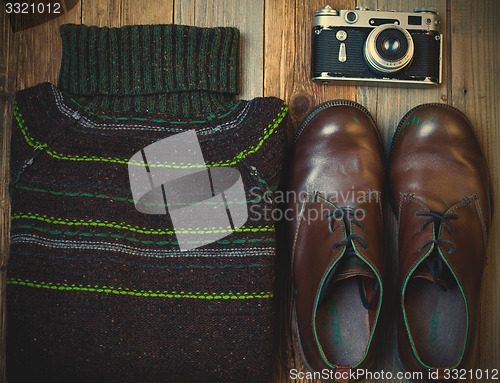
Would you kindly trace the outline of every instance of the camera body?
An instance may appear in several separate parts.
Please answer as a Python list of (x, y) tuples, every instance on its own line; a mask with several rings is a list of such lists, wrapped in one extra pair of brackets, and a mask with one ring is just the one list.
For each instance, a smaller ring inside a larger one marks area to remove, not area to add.
[(413, 12), (371, 11), (363, 7), (358, 7), (354, 10), (342, 10), (338, 11), (327, 6), (316, 12), (312, 34), (311, 72), (313, 80), (322, 81), (349, 81), (357, 83), (382, 83), (392, 84), (435, 85), (441, 83), (442, 59), (442, 36), (439, 32), (439, 19), (434, 9), (417, 9)]

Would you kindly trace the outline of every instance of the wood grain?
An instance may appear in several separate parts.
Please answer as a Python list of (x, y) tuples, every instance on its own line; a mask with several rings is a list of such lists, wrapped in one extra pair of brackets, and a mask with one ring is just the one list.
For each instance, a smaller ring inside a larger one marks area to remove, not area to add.
[(13, 34), (8, 17), (5, 11), (5, 3), (0, 2), (0, 51), (0, 95), (2, 95), (2, 99), (4, 99), (6, 94), (10, 91), (12, 91), (11, 81), (13, 77), (12, 74), (12, 69), (9, 65), (9, 61), (13, 58), (14, 53), (11, 49), (11, 45), (13, 41)]
[[(500, 367), (500, 286), (498, 279), (500, 272), (500, 261), (498, 255), (500, 243), (500, 221), (498, 206), (500, 187), (500, 157), (499, 153), (500, 143), (500, 49), (500, 25), (498, 21), (500, 17), (500, 5), (498, 1), (474, 1), (456, 0), (451, 3), (451, 44), (452, 76), (451, 93), (452, 105), (464, 112), (471, 121), (488, 161), (496, 211), (494, 215), (489, 245), (488, 260), (484, 275), (483, 283), (479, 346), (475, 357), (469, 361), (469, 369), (491, 369)], [(474, 379), (470, 382), (479, 382), (484, 380)]]
[(236, 27), (240, 30), (241, 66), (241, 90), (239, 98), (244, 99), (251, 99), (255, 97), (262, 97), (263, 93), (263, 19), (264, 5), (263, 0), (188, 0), (186, 1), (176, 1), (174, 21), (177, 24), (193, 25), (203, 27)]
[[(268, 0), (265, 7), (264, 96), (272, 96), (281, 98), (289, 104), (292, 124), (292, 130), (295, 130), (300, 122), (311, 108), (325, 101), (335, 99), (347, 99), (354, 100), (356, 95), (354, 86), (343, 86), (336, 84), (324, 84), (314, 83), (310, 78), (311, 32), (315, 12), (326, 5), (323, 0), (304, 1), (278, 0)], [(335, 1), (335, 7), (339, 9), (353, 8), (355, 4), (354, 0)]]
[(56, 84), (59, 72), (62, 52), (62, 44), (59, 32), (59, 28), (62, 24), (69, 23), (81, 23), (81, 9), (79, 4), (66, 13), (59, 17), (44, 24), (15, 33), (13, 43), (10, 48), (16, 58), (13, 63), (13, 68), (17, 73), (15, 90), (18, 91), (46, 81)]
[(112, 27), (120, 27), (124, 25), (145, 24), (171, 24), (173, 21), (173, 16), (174, 0), (159, 1), (154, 3), (154, 6), (145, 6), (145, 2), (130, 0), (82, 0), (82, 23), (88, 25), (92, 25)]

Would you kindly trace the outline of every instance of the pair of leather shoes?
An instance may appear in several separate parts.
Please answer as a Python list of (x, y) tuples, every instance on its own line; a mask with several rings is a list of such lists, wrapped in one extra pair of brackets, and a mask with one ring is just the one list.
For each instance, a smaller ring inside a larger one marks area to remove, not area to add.
[[(288, 238), (291, 245), (295, 316), (300, 351), (306, 366), (324, 381), (350, 382), (360, 377), (358, 372), (370, 367), (375, 359), (377, 333), (384, 324), (379, 320), (386, 287), (384, 271), (387, 258), (383, 248), (383, 201), (386, 183), (383, 147), (375, 121), (364, 107), (351, 101), (339, 100), (324, 103), (312, 110), (301, 124), (295, 138), (288, 178), (289, 207), (295, 215), (288, 225)], [(444, 104), (426, 104), (412, 109), (401, 120), (393, 139), (388, 173), (392, 204), (398, 223), (399, 273), (397, 348), (402, 363), (408, 371), (422, 372), (424, 380), (446, 379), (448, 370), (462, 366), (474, 340), (478, 321), (480, 287), (492, 210), (489, 177), (485, 159), (469, 122), (459, 111)]]

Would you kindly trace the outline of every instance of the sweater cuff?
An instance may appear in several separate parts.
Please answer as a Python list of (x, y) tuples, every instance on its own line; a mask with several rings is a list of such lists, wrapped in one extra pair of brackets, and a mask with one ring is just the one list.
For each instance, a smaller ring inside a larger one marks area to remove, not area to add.
[(58, 85), (61, 90), (79, 97), (108, 96), (142, 96), (188, 92), (207, 92), (225, 95), (235, 95), (239, 93), (239, 31), (234, 28), (205, 28), (177, 25), (136, 25), (114, 28), (67, 24), (60, 27), (63, 46), (63, 52)]

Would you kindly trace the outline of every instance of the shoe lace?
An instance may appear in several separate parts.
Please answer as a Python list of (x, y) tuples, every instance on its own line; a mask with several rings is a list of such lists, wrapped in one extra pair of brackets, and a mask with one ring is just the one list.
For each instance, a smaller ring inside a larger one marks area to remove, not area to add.
[[(342, 207), (330, 210), (325, 215), (325, 217), (329, 218), (329, 231), (332, 235), (335, 230), (334, 225), (335, 221), (342, 219), (347, 224), (350, 220), (364, 231), (365, 230), (361, 222), (357, 216), (358, 212), (363, 212), (361, 209), (355, 210), (351, 207)], [(343, 255), (345, 259), (357, 257), (357, 255), (352, 242), (357, 239), (361, 244), (362, 248), (366, 250), (366, 242), (362, 235), (353, 233), (350, 233), (344, 241), (338, 241), (333, 244), (332, 251), (342, 246), (347, 246)], [(365, 283), (364, 283), (367, 277), (357, 276), (358, 291), (359, 291), (361, 301), (365, 309), (369, 309), (373, 304), (378, 293), (379, 287), (379, 282), (377, 281), (370, 301), (367, 301), (366, 294)], [(332, 280), (341, 262), (339, 260), (330, 272), (325, 284), (326, 285)], [(327, 300), (330, 294), (327, 294), (326, 289), (323, 289), (320, 294), (319, 302), (321, 303)]]
[[(441, 290), (446, 291), (447, 287), (438, 281), (443, 271), (444, 263), (442, 257), (437, 249), (441, 244), (446, 244), (451, 246), (446, 252), (451, 255), (456, 250), (456, 246), (453, 241), (445, 239), (435, 239), (424, 242), (419, 249), (419, 251), (430, 245), (434, 245), (434, 249), (430, 255), (426, 259), (427, 266), (428, 266), (432, 276), (433, 281), (438, 285)], [(420, 229), (421, 233), (427, 225), (433, 222), (436, 224), (435, 232), (437, 232), (445, 224), (448, 228), (449, 235), (453, 235), (454, 231), (453, 227), (450, 222), (451, 219), (458, 219), (458, 215), (454, 214), (448, 214), (434, 210), (428, 211), (417, 211), (414, 215), (428, 217), (428, 219), (424, 221)]]

